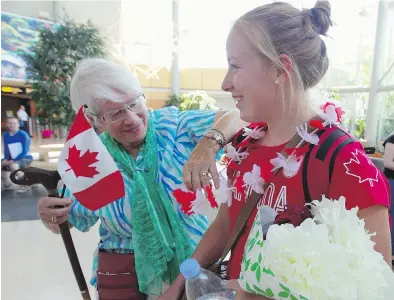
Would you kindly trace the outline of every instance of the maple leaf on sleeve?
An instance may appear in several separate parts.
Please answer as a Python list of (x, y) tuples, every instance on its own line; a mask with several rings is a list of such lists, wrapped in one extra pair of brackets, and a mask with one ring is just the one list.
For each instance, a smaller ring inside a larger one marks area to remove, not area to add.
[(90, 165), (98, 162), (97, 157), (98, 152), (91, 152), (88, 149), (81, 157), (81, 150), (77, 149), (76, 145), (69, 148), (68, 158), (66, 160), (66, 161), (70, 167), (66, 172), (72, 170), (76, 177), (85, 177), (92, 178), (99, 173), (95, 167)]
[(379, 175), (379, 171), (365, 153), (355, 148), (355, 151), (351, 152), (352, 157), (348, 161), (343, 164), (346, 170), (346, 174), (353, 177), (357, 178), (359, 183), (361, 184), (365, 182), (369, 183), (370, 186), (373, 187), (375, 182), (378, 182)]

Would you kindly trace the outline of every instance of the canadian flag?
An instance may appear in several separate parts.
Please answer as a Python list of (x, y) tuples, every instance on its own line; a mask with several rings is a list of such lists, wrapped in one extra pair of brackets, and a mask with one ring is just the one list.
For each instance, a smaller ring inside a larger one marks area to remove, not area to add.
[(88, 122), (81, 107), (76, 116), (69, 133), (63, 149), (58, 160), (58, 171), (64, 183), (80, 203), (87, 208), (91, 210), (96, 210), (103, 207), (108, 204), (121, 198), (125, 195), (124, 183), (120, 172), (111, 156), (92, 127)]

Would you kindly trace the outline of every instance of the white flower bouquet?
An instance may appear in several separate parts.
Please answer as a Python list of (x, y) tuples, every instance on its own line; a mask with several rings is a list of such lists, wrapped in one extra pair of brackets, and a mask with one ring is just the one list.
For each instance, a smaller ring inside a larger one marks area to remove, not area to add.
[(358, 207), (346, 211), (345, 204), (345, 197), (335, 201), (323, 197), (322, 201), (314, 201), (308, 207), (311, 214), (296, 226), (289, 224), (274, 224), (268, 227), (268, 233), (264, 234), (264, 226), (258, 213), (246, 244), (239, 281), (241, 288), (248, 292), (274, 299), (308, 299), (317, 300), (334, 299), (351, 300), (374, 299), (385, 300), (394, 299), (394, 274), (381, 255), (373, 249), (374, 243), (371, 239), (372, 234), (366, 232), (363, 221), (357, 217)]

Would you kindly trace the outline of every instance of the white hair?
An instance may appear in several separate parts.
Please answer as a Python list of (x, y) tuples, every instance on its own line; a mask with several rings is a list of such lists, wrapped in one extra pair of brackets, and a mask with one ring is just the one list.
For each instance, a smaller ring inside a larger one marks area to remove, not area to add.
[(97, 107), (104, 101), (110, 101), (117, 102), (124, 101), (124, 96), (131, 93), (142, 92), (142, 89), (139, 81), (135, 73), (126, 66), (108, 60), (97, 58), (89, 58), (78, 62), (76, 70), (71, 82), (70, 91), (70, 96), (73, 108), (77, 111), (83, 105), (88, 105), (89, 109), (97, 113)]

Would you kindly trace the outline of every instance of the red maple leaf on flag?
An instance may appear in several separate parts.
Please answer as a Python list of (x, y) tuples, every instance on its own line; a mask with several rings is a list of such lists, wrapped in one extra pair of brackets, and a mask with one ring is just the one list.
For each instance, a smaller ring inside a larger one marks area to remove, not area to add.
[(77, 149), (76, 144), (75, 146), (70, 147), (68, 157), (66, 160), (70, 167), (66, 172), (72, 170), (76, 177), (84, 177), (93, 178), (95, 174), (99, 174), (95, 167), (91, 165), (98, 161), (96, 157), (97, 157), (98, 152), (91, 152), (88, 150), (81, 156), (81, 150)]

